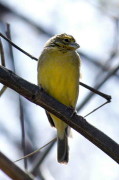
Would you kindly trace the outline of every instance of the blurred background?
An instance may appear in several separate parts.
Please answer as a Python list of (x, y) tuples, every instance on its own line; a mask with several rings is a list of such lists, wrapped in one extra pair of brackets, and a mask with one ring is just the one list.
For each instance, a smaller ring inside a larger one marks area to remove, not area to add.
[[(10, 38), (16, 44), (23, 49), (37, 58), (38, 58), (43, 48), (45, 42), (53, 35), (61, 33), (67, 33), (73, 35), (80, 45), (79, 51), (82, 61), (81, 69), (82, 77), (81, 81), (103, 92), (112, 96), (112, 102), (106, 105), (97, 111), (88, 116), (86, 120), (102, 131), (114, 140), (114, 141), (119, 142), (119, 74), (118, 70), (119, 64), (119, 0), (55, 0), (1, 0), (0, 9), (0, 31), (6, 36)], [(70, 159), (67, 165), (58, 164), (56, 158), (57, 156), (56, 143), (52, 143), (38, 153), (24, 161), (24, 160), (15, 163), (23, 169), (26, 169), (34, 175), (36, 180), (70, 180), (74, 179), (87, 180), (119, 180), (119, 168), (116, 162), (109, 157), (103, 152), (77, 132), (72, 129), (72, 136), (74, 137), (69, 139), (70, 153)], [(56, 133), (55, 129), (51, 128), (44, 111), (42, 108), (30, 102), (12, 90), (7, 88), (1, 96), (0, 99), (0, 149), (7, 157), (13, 161), (41, 147), (55, 137)], [(37, 84), (37, 61), (31, 59), (13, 47), (12, 47), (3, 39), (1, 39), (3, 46), (5, 57), (5, 66), (13, 71), (18, 75), (32, 83)], [(80, 92), (77, 106), (78, 114), (84, 116), (98, 106), (105, 102), (105, 100), (97, 95), (90, 93), (90, 91), (80, 86)], [(0, 172), (0, 180), (10, 180), (3, 172)], [(0, 90), (4, 86), (0, 83)]]

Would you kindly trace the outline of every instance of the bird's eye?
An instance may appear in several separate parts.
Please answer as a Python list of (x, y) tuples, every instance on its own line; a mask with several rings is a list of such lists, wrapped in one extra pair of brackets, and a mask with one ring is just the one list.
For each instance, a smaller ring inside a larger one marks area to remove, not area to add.
[(70, 40), (66, 38), (67, 39), (64, 39), (65, 42), (69, 42)]

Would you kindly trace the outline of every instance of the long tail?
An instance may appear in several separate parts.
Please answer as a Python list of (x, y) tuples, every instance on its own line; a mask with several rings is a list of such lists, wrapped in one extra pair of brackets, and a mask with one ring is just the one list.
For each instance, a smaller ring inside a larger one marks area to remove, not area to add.
[(65, 132), (63, 139), (60, 139), (58, 136), (57, 141), (58, 142), (57, 149), (57, 158), (59, 163), (68, 163), (69, 158), (69, 154), (68, 150), (69, 152), (68, 143), (68, 138)]

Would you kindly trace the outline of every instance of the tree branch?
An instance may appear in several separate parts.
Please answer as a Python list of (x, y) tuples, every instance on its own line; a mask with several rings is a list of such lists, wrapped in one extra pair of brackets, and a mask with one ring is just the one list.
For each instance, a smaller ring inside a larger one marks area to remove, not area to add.
[[(118, 65), (110, 71), (102, 80), (103, 81), (98, 82), (95, 86), (94, 89), (98, 90), (98, 89), (102, 87), (102, 86), (106, 81), (110, 79), (110, 77), (112, 77), (119, 69), (119, 65)], [(85, 98), (83, 102), (81, 103), (79, 107), (77, 107), (77, 111), (79, 112), (84, 106), (92, 97), (94, 94), (91, 92), (89, 92), (89, 93)], [(107, 97), (104, 97), (103, 92), (102, 95), (100, 93), (100, 95), (109, 101), (111, 100), (111, 97), (107, 95)], [(91, 87), (90, 91), (92, 89)]]
[(33, 180), (33, 178), (31, 177), (17, 166), (11, 161), (3, 154), (0, 152), (0, 169), (3, 171), (10, 177), (14, 180)]
[(19, 93), (19, 94), (23, 96), (30, 101), (44, 108), (48, 111), (55, 115), (59, 118), (63, 120), (65, 122), (71, 127), (81, 134), (90, 141), (103, 151), (108, 155), (114, 160), (118, 163), (119, 163), (119, 145), (106, 135), (102, 132), (90, 124), (82, 117), (74, 113), (72, 109), (62, 104), (50, 96), (39, 87), (21, 78), (9, 70), (4, 67), (0, 66), (0, 82)]
[(35, 57), (31, 55), (22, 49), (14, 43), (0, 32), (0, 37), (4, 38), (5, 40), (9, 42), (9, 44), (10, 44), (17, 49), (32, 59), (36, 60), (37, 61), (39, 60)]
[(99, 91), (98, 90), (91, 87), (81, 82), (79, 84), (81, 85), (87, 89), (88, 89), (94, 93), (99, 95), (100, 96), (104, 98), (109, 102), (111, 102), (111, 96), (103, 93)]

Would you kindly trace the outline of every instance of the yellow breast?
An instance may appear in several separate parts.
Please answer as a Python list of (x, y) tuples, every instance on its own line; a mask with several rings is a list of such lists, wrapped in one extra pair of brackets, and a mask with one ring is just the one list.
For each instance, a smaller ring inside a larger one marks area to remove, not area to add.
[(74, 51), (66, 52), (64, 53), (60, 51), (56, 51), (49, 49), (45, 49), (41, 55), (39, 59), (38, 72), (38, 84), (42, 86), (47, 92), (49, 94), (65, 105), (75, 107), (78, 96), (79, 86), (79, 70), (80, 64), (79, 59), (80, 61), (78, 54)]

